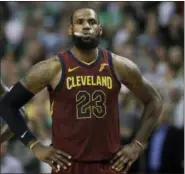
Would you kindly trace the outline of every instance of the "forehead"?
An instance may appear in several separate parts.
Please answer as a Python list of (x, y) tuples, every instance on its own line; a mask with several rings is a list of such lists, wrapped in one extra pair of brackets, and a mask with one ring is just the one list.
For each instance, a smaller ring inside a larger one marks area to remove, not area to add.
[(89, 19), (89, 18), (98, 20), (97, 14), (95, 13), (96, 12), (91, 9), (79, 9), (78, 11), (77, 9), (73, 15), (73, 19), (75, 20), (80, 19)]

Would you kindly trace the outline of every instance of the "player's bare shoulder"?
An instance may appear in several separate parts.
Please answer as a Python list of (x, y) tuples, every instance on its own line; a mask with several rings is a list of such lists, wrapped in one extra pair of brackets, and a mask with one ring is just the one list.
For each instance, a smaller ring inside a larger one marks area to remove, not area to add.
[(113, 54), (113, 64), (116, 74), (117, 74), (120, 81), (121, 82), (129, 88), (142, 102), (146, 104), (150, 101), (154, 99), (156, 100), (160, 100), (160, 96), (159, 95), (150, 83), (142, 76), (140, 71), (136, 64), (127, 58), (126, 58)]
[(56, 56), (55, 56), (43, 61), (42, 61), (36, 64), (31, 68), (23, 79), (21, 79), (21, 82), (24, 86), (27, 89), (31, 92), (35, 94), (36, 93), (43, 89), (44, 87), (48, 86), (55, 77), (61, 70), (61, 64), (59, 58)]
[(114, 68), (119, 80), (120, 80), (125, 83), (131, 81), (129, 80), (138, 79), (140, 77), (141, 77), (140, 71), (136, 64), (127, 58), (117, 55), (113, 53), (112, 54), (112, 60)]

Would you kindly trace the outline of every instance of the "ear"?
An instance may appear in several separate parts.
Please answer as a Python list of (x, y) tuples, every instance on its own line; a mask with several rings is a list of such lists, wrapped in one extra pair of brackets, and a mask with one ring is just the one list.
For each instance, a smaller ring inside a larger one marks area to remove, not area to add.
[(73, 32), (72, 27), (72, 25), (70, 24), (68, 28), (68, 35), (72, 36), (70, 35), (72, 35), (72, 30)]
[(99, 26), (100, 32), (100, 36), (102, 36), (103, 32), (103, 28), (101, 24)]

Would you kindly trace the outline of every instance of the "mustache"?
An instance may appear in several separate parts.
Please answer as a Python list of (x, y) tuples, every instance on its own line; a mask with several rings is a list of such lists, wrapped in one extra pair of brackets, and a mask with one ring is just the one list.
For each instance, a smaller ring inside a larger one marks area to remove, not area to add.
[[(87, 35), (81, 32), (74, 32), (74, 35), (77, 37), (89, 37)], [(94, 34), (90, 33), (90, 36), (93, 38), (95, 38), (100, 35), (98, 34)]]

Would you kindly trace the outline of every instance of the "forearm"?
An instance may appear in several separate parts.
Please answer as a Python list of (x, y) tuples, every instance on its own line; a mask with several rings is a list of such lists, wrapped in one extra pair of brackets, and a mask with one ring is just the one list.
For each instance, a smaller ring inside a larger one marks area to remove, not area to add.
[[(6, 126), (3, 126), (2, 130), (1, 128), (0, 142), (1, 143), (8, 140), (15, 135), (13, 134), (15, 133), (13, 133), (8, 125), (4, 125)], [(5, 94), (11, 90), (1, 81), (0, 86), (0, 92), (1, 100)], [(19, 113), (25, 120), (27, 124), (28, 121), (28, 117), (24, 109), (25, 108), (21, 108), (19, 111)]]
[[(0, 144), (4, 142), (5, 141), (7, 141), (14, 136), (14, 134), (11, 130), (9, 126), (7, 125), (8, 124), (4, 125), (2, 129), (0, 131), (1, 132), (0, 137)], [(25, 109), (21, 109), (20, 108), (19, 113), (23, 118), (24, 116), (24, 118), (27, 124), (28, 120), (28, 117), (24, 110)]]
[(138, 128), (138, 131), (136, 132), (135, 139), (136, 140), (142, 143), (146, 143), (148, 139), (155, 127), (157, 123), (160, 116), (160, 115), (162, 108), (162, 102), (158, 99), (156, 100), (151, 102), (146, 105), (145, 104), (144, 110), (141, 117), (140, 124)]
[[(7, 92), (9, 92), (11, 88), (8, 88), (2, 81), (1, 79), (0, 88), (0, 95), (2, 99), (3, 97), (6, 93)], [(20, 110), (20, 114), (25, 118), (26, 122), (28, 121), (28, 117), (25, 111), (24, 107), (23, 106)]]
[(21, 138), (19, 139), (26, 145), (28, 145), (28, 139), (30, 140), (34, 140), (35, 138), (31, 133), (28, 128), (26, 123), (22, 115), (20, 114), (19, 109), (30, 100), (33, 96), (34, 95), (28, 92), (19, 84), (16, 84), (12, 89), (12, 90), (5, 95), (0, 102), (0, 116), (3, 118), (17, 138)]
[[(6, 125), (8, 124), (4, 125), (0, 131), (1, 135), (0, 133), (0, 144), (4, 142), (5, 141), (9, 140), (13, 135), (13, 133), (10, 129), (8, 125)], [(0, 88), (0, 98), (4, 97), (3, 96), (4, 93), (8, 91), (8, 89), (4, 84), (1, 79)]]
[(0, 117), (2, 117), (15, 135), (17, 137), (27, 146), (28, 146), (33, 143), (32, 142), (36, 141), (36, 137), (30, 132), (24, 119), (21, 115), (17, 115), (18, 112), (20, 108), (24, 106), (27, 102), (31, 100), (34, 96), (36, 94), (49, 85), (53, 82), (53, 80), (61, 70), (61, 64), (57, 56), (54, 57), (38, 63), (31, 68), (23, 79), (21, 79), (18, 83), (14, 85), (12, 89), (7, 93), (5, 95), (0, 102)]
[[(9, 127), (12, 133), (18, 138), (22, 141), (23, 135), (25, 135), (26, 132), (30, 130), (29, 129), (23, 117), (19, 114), (18, 115), (18, 110), (10, 107), (8, 106), (1, 108), (2, 104), (1, 106), (1, 103), (0, 104), (0, 112), (1, 116), (7, 124)], [(27, 147), (28, 143), (26, 143), (23, 142)]]

